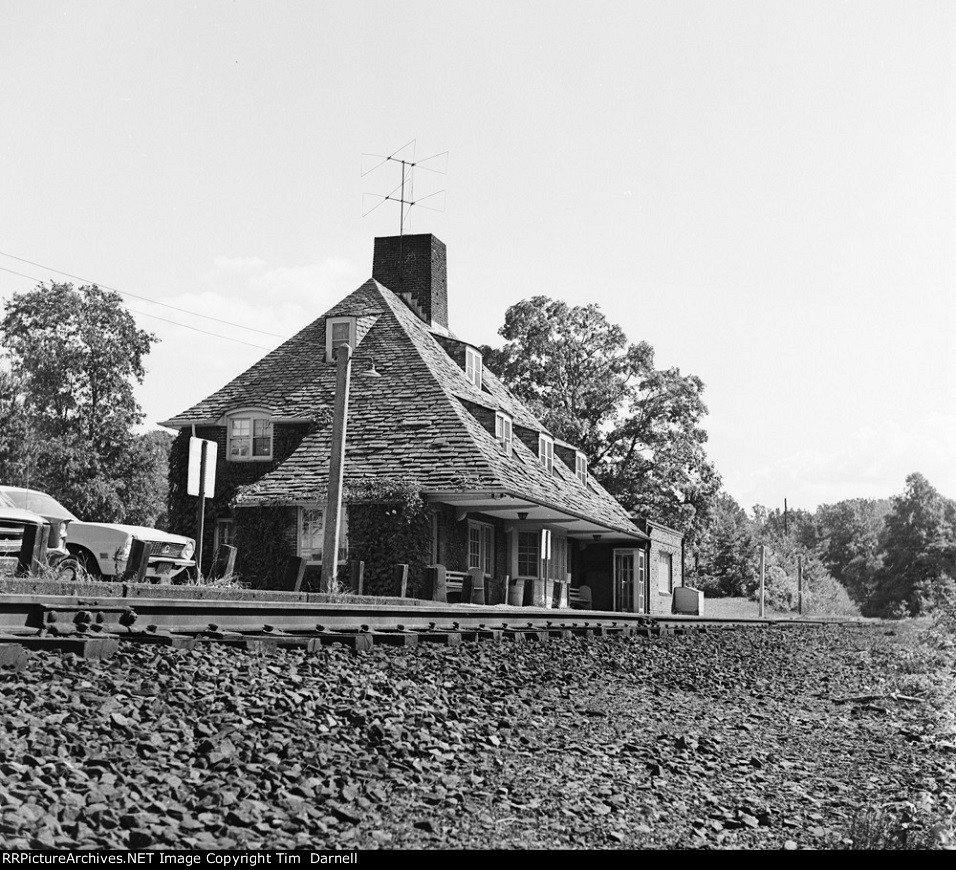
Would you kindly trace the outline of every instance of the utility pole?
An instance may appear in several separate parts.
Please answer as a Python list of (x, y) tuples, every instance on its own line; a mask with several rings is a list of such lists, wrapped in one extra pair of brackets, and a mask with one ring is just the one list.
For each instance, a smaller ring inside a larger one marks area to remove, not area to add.
[(788, 533), (788, 511), (787, 500), (785, 497), (784, 502), (784, 531), (785, 537)]
[(760, 545), (759, 581), (759, 617), (763, 619), (765, 612), (765, 545)]
[(803, 559), (802, 555), (798, 555), (797, 572), (798, 600), (798, 614), (803, 615)]
[(335, 351), (336, 367), (336, 388), (333, 413), (332, 442), (330, 457), (327, 500), (324, 518), (323, 550), (320, 588), (322, 592), (335, 592), (338, 562), (338, 544), (339, 540), (346, 436), (349, 396), (352, 349), (349, 344), (342, 344)]

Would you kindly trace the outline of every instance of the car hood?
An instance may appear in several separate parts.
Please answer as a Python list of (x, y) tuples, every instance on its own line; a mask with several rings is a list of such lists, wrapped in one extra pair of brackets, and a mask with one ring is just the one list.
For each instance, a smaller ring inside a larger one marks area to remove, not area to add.
[(173, 543), (186, 543), (193, 540), (185, 536), (177, 535), (148, 527), (109, 523), (71, 522), (68, 528), (68, 534), (76, 534), (83, 528), (92, 529), (104, 529), (131, 535), (138, 539), (152, 541), (161, 541)]
[(0, 507), (0, 520), (12, 520), (18, 522), (41, 523), (45, 522), (43, 517), (30, 511), (17, 508)]

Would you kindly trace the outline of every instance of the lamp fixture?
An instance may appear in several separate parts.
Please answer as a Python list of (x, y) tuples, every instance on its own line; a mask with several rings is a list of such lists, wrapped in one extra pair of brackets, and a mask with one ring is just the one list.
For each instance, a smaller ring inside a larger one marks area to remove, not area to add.
[(592, 536), (595, 542), (596, 541), (600, 541), (603, 535), (599, 534), (593, 534)]
[(523, 521), (527, 519), (529, 515), (527, 511), (518, 511), (517, 514), (518, 519)]
[(371, 357), (370, 364), (369, 368), (361, 373), (361, 376), (366, 377), (380, 378), (381, 374), (376, 370), (375, 365), (374, 357)]

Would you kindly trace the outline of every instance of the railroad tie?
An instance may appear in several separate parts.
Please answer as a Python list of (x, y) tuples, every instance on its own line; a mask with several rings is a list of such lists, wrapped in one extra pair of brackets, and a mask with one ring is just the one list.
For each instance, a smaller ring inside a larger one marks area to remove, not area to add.
[(503, 629), (490, 628), (483, 623), (478, 625), (477, 635), (478, 639), (485, 641), (489, 641), (497, 643), (502, 641), (503, 635)]
[(155, 625), (150, 625), (144, 630), (120, 634), (120, 640), (136, 643), (160, 645), (178, 649), (195, 649), (198, 644), (197, 638), (191, 635), (175, 633), (167, 629), (160, 628)]
[(314, 637), (319, 644), (324, 645), (341, 644), (356, 653), (370, 651), (375, 642), (374, 634), (368, 630), (368, 625), (357, 631), (352, 630), (346, 631), (329, 631), (322, 625), (317, 625)]
[(413, 629), (418, 635), (419, 642), (428, 643), (432, 643), (449, 646), (456, 646), (461, 644), (462, 640), (461, 632), (450, 630), (443, 630), (438, 628), (436, 623), (429, 623), (427, 627)]
[(48, 652), (71, 653), (88, 660), (104, 660), (113, 656), (119, 648), (119, 639), (111, 635), (50, 634), (48, 635), (1, 635), (0, 640), (11, 640), (26, 650)]

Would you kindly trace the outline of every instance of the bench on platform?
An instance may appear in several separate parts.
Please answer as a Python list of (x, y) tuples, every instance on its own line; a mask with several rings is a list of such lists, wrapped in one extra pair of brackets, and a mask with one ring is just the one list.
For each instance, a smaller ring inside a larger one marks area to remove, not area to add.
[(446, 597), (453, 595), (457, 595), (457, 601), (461, 601), (461, 596), (463, 589), (464, 580), (466, 576), (466, 572), (446, 570), (445, 579), (446, 593)]
[(580, 585), (582, 586), (570, 588), (568, 592), (568, 598), (569, 604), (572, 609), (591, 609), (592, 605), (591, 589), (586, 585)]

